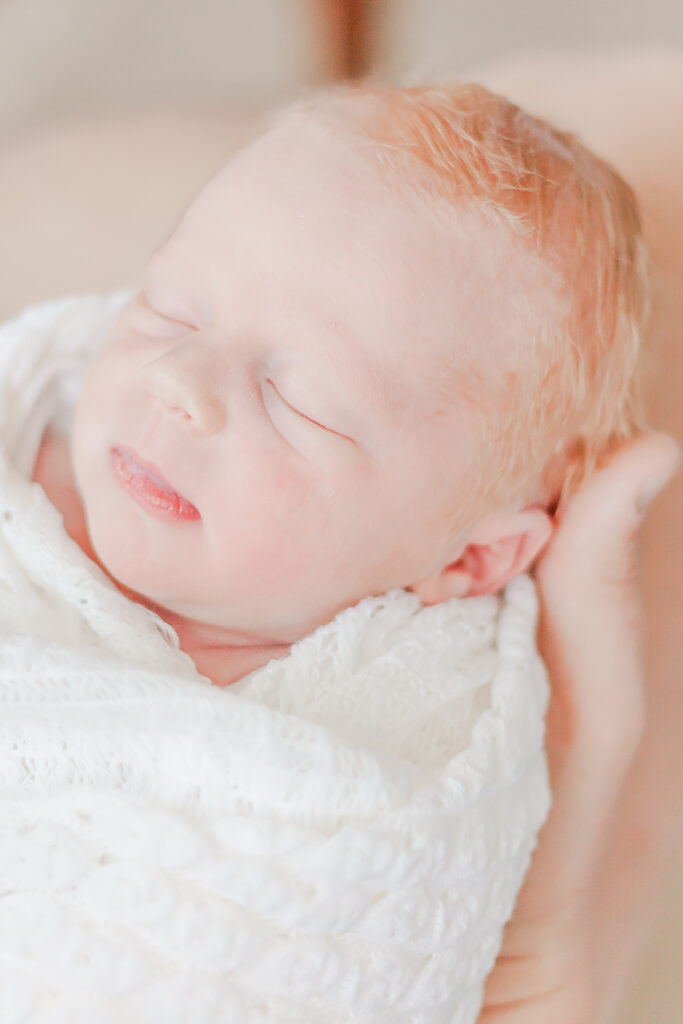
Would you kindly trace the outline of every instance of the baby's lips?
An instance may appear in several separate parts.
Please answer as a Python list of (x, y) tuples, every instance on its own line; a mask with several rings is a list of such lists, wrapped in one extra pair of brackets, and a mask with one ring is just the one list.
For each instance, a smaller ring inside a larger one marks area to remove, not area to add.
[(163, 476), (155, 465), (144, 460), (131, 448), (124, 446), (117, 446), (112, 448), (112, 452), (118, 462), (119, 471), (130, 479), (137, 477), (144, 477), (146, 481), (145, 490), (152, 490), (157, 498), (172, 502), (180, 513), (186, 518), (201, 518), (200, 513), (190, 501), (173, 488)]

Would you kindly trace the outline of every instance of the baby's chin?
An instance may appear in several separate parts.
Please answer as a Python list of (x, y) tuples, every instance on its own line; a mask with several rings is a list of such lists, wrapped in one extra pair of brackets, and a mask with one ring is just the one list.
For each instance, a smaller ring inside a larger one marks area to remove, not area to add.
[(221, 610), (208, 603), (201, 591), (201, 574), (193, 575), (192, 584), (198, 592), (191, 595), (176, 574), (173, 561), (165, 554), (155, 561), (150, 555), (150, 547), (143, 531), (130, 530), (128, 526), (100, 514), (97, 508), (88, 513), (86, 501), (86, 519), (91, 555), (119, 591), (132, 600), (149, 608), (174, 626), (194, 624), (201, 625), (217, 635), (211, 637), (216, 641), (231, 638), (242, 639), (242, 635), (227, 631)]
[(89, 525), (87, 531), (96, 562), (117, 587), (128, 596), (143, 603), (161, 604), (161, 595), (156, 585), (150, 586), (151, 579), (146, 579), (139, 560), (137, 563), (133, 553), (126, 551), (123, 540), (118, 541), (109, 534)]

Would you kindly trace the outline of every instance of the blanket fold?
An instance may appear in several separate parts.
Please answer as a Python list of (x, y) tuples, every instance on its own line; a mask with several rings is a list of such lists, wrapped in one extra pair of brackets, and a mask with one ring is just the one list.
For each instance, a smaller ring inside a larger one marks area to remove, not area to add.
[(404, 589), (364, 599), (292, 646), (290, 652), (224, 689), (214, 688), (179, 647), (177, 633), (153, 612), (128, 600), (66, 534), (59, 512), (17, 466), (23, 419), (40, 400), (54, 413), (69, 411), (82, 374), (123, 300), (120, 296), (71, 299), (34, 308), (0, 330), (0, 1020), (5, 1024), (343, 1024), (475, 1024), (483, 990), (550, 801), (543, 742), (548, 678), (535, 646), (537, 601), (533, 580), (521, 575), (501, 595), (458, 599), (428, 608)]

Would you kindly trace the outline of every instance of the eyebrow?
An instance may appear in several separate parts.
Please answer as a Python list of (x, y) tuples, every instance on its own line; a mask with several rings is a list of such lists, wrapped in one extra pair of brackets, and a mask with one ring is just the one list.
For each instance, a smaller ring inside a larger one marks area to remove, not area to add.
[(324, 322), (325, 331), (334, 344), (325, 351), (325, 361), (330, 363), (332, 368), (349, 387), (349, 391), (355, 398), (359, 395), (372, 407), (379, 407), (387, 411), (394, 421), (410, 402), (411, 389), (398, 373), (391, 373), (387, 367), (372, 359), (367, 352), (361, 352), (361, 346), (355, 337), (342, 325), (337, 322), (332, 327), (328, 322)]
[(485, 403), (485, 393), (486, 375), (483, 367), (470, 362), (465, 354), (454, 352), (437, 359), (434, 369), (423, 375), (434, 392), (434, 407), (428, 415), (430, 419), (440, 415), (444, 412), (443, 406), (457, 406), (469, 412), (476, 412), (482, 409)]
[[(344, 381), (371, 406), (380, 407), (388, 412), (393, 426), (397, 426), (401, 413), (409, 413), (411, 425), (418, 419), (430, 422), (440, 418), (451, 408), (459, 408), (467, 413), (477, 413), (484, 405), (484, 374), (462, 354), (455, 351), (434, 358), (434, 366), (413, 368), (411, 378), (374, 361), (365, 353), (352, 333), (336, 322), (333, 328), (328, 323), (324, 323), (328, 335), (336, 342), (342, 341), (343, 354), (333, 347), (324, 354)], [(417, 350), (419, 342), (416, 338), (413, 344)]]

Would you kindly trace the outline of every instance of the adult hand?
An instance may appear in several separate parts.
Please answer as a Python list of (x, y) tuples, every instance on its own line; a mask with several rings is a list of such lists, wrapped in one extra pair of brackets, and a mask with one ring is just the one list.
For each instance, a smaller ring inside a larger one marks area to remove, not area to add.
[(556, 529), (535, 570), (540, 602), (538, 645), (550, 675), (551, 697), (547, 717), (546, 745), (553, 801), (513, 914), (506, 928), (500, 955), (487, 981), (480, 1024), (608, 1024), (621, 987), (627, 983), (600, 937), (610, 924), (600, 920), (599, 895), (615, 863), (606, 856), (616, 825), (615, 813), (624, 779), (633, 762), (645, 724), (636, 538), (647, 502), (664, 486), (679, 464), (679, 448), (669, 435), (648, 432), (623, 446), (604, 468), (592, 475), (556, 516)]

